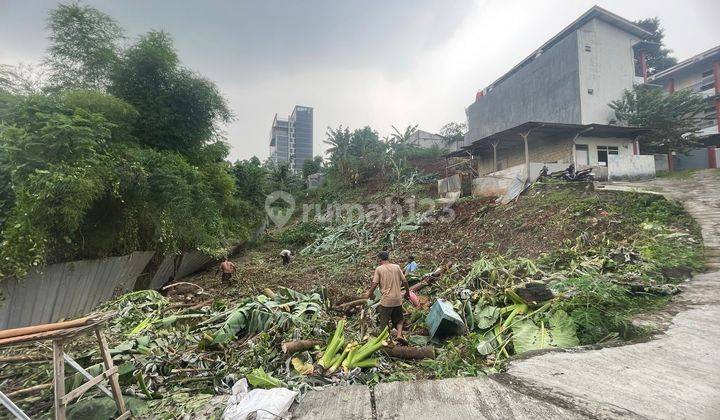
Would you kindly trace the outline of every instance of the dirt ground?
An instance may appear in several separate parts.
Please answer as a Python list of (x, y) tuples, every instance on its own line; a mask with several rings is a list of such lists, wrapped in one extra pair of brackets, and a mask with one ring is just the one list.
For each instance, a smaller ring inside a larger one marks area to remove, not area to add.
[[(263, 289), (283, 286), (305, 292), (324, 285), (335, 301), (351, 300), (369, 286), (376, 261), (375, 254), (384, 247), (390, 251), (392, 261), (404, 266), (408, 255), (414, 255), (423, 273), (445, 263), (457, 264), (461, 268), (459, 274), (481, 256), (501, 255), (533, 258), (561, 247), (563, 243), (574, 240), (583, 233), (590, 239), (598, 235), (612, 234), (622, 237), (623, 224), (618, 222), (618, 195), (594, 192), (588, 184), (548, 186), (531, 189), (514, 202), (507, 205), (496, 205), (493, 198), (463, 198), (453, 205), (454, 219), (449, 222), (439, 221), (421, 226), (416, 232), (402, 232), (393, 245), (369, 244), (344, 252), (324, 254), (296, 255), (289, 266), (282, 266), (279, 252), (289, 246), (280, 242), (275, 233), (263, 242), (240, 252), (233, 260), (239, 269), (230, 284), (222, 284), (214, 267), (185, 280), (199, 285), (216, 297), (234, 300), (244, 296), (261, 293)], [(379, 226), (376, 235), (383, 233)], [(578, 199), (585, 203), (578, 207)]]

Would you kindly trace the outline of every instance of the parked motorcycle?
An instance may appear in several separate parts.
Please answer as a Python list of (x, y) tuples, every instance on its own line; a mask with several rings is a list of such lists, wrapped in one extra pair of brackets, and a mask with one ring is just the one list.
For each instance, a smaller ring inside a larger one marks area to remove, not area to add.
[(578, 171), (575, 170), (575, 164), (570, 164), (565, 170), (553, 172), (550, 172), (546, 165), (544, 165), (540, 172), (538, 179), (542, 179), (547, 177), (557, 179), (562, 179), (568, 181), (594, 181), (594, 175), (592, 172), (592, 168), (589, 168)]

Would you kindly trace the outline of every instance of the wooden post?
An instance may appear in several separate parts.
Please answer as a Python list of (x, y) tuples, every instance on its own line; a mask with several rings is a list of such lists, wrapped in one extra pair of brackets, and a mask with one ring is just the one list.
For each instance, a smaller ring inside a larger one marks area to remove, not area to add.
[[(117, 373), (113, 373), (109, 379), (111, 388), (120, 416), (119, 418), (125, 418), (129, 417), (122, 396)], [(113, 368), (113, 362), (107, 344), (100, 328), (96, 328), (95, 333), (96, 337), (100, 346), (101, 355), (104, 363), (105, 370), (109, 370)]]
[(65, 396), (65, 386), (64, 382), (65, 378), (64, 370), (63, 343), (61, 340), (53, 340), (53, 362), (54, 378), (53, 378), (55, 402), (55, 420), (65, 420), (65, 413), (66, 407), (63, 401), (63, 397)]

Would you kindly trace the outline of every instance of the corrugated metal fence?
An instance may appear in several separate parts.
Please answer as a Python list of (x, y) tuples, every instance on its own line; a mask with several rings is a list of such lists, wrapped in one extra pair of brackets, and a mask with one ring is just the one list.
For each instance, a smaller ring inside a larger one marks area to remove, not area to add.
[(109, 299), (114, 295), (132, 290), (136, 279), (142, 272), (155, 252), (135, 252), (130, 255), (93, 260), (79, 261), (51, 265), (44, 268), (42, 272), (36, 272), (21, 280), (8, 279), (0, 282), (3, 300), (0, 304), (0, 329), (13, 328), (52, 322), (62, 319), (85, 314), (100, 303)]
[[(198, 251), (185, 252), (179, 255), (166, 255), (155, 271), (144, 272), (155, 252), (145, 251), (118, 257), (55, 264), (44, 267), (42, 271), (30, 274), (23, 280), (7, 279), (0, 282), (0, 330), (53, 322), (63, 318), (70, 318), (87, 313), (100, 303), (110, 299), (114, 296), (136, 289), (136, 280), (143, 274), (153, 276), (146, 288), (158, 289), (171, 278), (178, 280), (205, 268), (215, 260), (211, 257)], [(252, 234), (250, 240), (254, 241), (261, 235), (266, 226), (267, 220)], [(233, 255), (243, 245), (235, 245), (228, 250)]]

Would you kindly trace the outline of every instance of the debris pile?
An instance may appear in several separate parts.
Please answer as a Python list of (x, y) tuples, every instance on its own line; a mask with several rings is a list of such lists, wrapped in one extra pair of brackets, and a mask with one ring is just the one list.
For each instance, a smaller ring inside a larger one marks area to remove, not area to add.
[[(220, 415), (225, 409), (243, 412), (258, 390), (286, 388), (301, 395), (312, 388), (330, 385), (480, 375), (501, 371), (509, 357), (522, 353), (630, 338), (637, 330), (628, 322), (632, 315), (665, 300), (702, 260), (698, 231), (670, 203), (623, 201), (621, 206), (595, 196), (569, 199), (567, 193), (541, 193), (533, 191), (501, 210), (487, 204), (459, 207), (454, 229), (412, 221), (404, 223), (331, 225), (320, 232), (288, 267), (279, 265), (274, 251), (238, 265), (257, 270), (240, 274), (253, 284), (240, 283), (241, 294), (225, 285), (217, 286), (200, 275), (196, 280), (171, 284), (160, 293), (153, 291), (132, 292), (100, 306), (96, 313), (114, 314), (106, 332), (123, 390), (134, 413), (162, 413), (170, 418), (207, 414)], [(379, 243), (416, 248), (421, 267), (409, 279), (414, 298), (404, 303), (406, 343), (393, 343), (391, 331), (379, 329), (375, 321), (378, 299), (357, 299), (369, 281), (372, 252)], [(52, 410), (51, 349), (43, 346), (9, 348), (0, 353), (0, 388), (34, 417)], [(91, 374), (101, 367), (96, 347), (79, 342), (67, 349)], [(512, 243), (521, 247), (527, 230), (533, 241), (524, 254), (511, 250)], [(90, 390), (77, 407), (103, 400), (100, 394)], [(342, 278), (362, 278), (362, 283), (343, 283), (343, 293), (330, 291)], [(82, 384), (82, 376), (68, 377), (67, 391)], [(535, 218), (517, 218), (512, 209), (530, 212)], [(502, 248), (497, 243), (502, 235), (508, 237)], [(277, 402), (284, 408), (287, 399)], [(567, 226), (556, 227), (564, 219)]]

